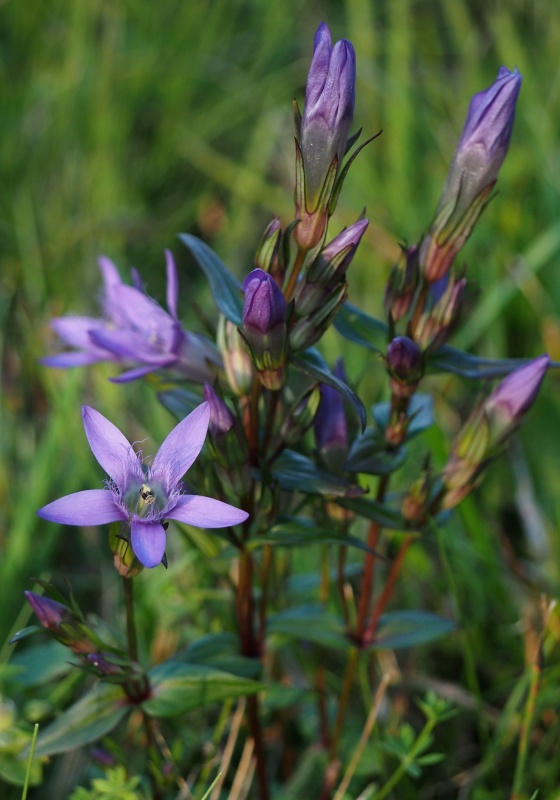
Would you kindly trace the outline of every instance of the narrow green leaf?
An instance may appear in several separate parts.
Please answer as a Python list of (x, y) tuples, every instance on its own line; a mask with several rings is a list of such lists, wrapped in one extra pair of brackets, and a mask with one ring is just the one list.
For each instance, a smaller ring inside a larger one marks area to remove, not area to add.
[(350, 388), (345, 382), (337, 378), (330, 370), (326, 362), (317, 350), (311, 348), (295, 356), (291, 356), (291, 361), (294, 365), (297, 368), (313, 379), (331, 386), (341, 393), (353, 406), (358, 416), (363, 431), (366, 425), (366, 413), (365, 408), (361, 400)]
[(362, 473), (381, 476), (390, 474), (401, 467), (407, 456), (407, 448), (401, 447), (393, 451), (388, 451), (383, 431), (379, 429), (368, 428), (364, 433), (356, 438), (352, 445), (344, 466), (346, 470), (357, 473)]
[(289, 609), (272, 616), (268, 619), (267, 630), (268, 634), (280, 634), (294, 638), (337, 649), (346, 650), (350, 647), (351, 643), (346, 636), (343, 621), (338, 617), (329, 613), (322, 606), (306, 605), (293, 609)]
[(454, 621), (429, 612), (409, 610), (403, 610), (386, 613), (380, 619), (377, 634), (372, 645), (372, 649), (394, 649), (411, 647), (430, 642), (438, 638), (448, 635), (456, 626)]
[(372, 351), (385, 353), (388, 341), (388, 327), (385, 323), (369, 315), (350, 303), (345, 303), (335, 318), (334, 326), (339, 333), (347, 339)]
[(39, 734), (35, 755), (39, 757), (70, 751), (97, 740), (111, 731), (131, 708), (120, 686), (99, 683), (77, 702), (64, 711), (58, 718)]
[(344, 508), (352, 511), (359, 515), (378, 523), (383, 527), (396, 530), (407, 530), (407, 523), (398, 511), (374, 500), (363, 497), (358, 498), (338, 498), (334, 501)]
[(201, 240), (190, 234), (179, 234), (180, 239), (191, 253), (206, 276), (213, 296), (218, 308), (224, 316), (236, 325), (242, 325), (242, 288), (239, 282), (231, 273), (215, 252)]
[(363, 491), (357, 484), (352, 483), (342, 476), (337, 475), (319, 467), (310, 458), (291, 450), (285, 450), (274, 464), (272, 475), (279, 483), (282, 488), (288, 491), (298, 491), (308, 494), (317, 494), (332, 497), (354, 497), (362, 495)]
[(142, 704), (146, 712), (157, 717), (170, 717), (203, 707), (211, 703), (220, 702), (227, 699), (255, 693), (263, 688), (260, 683), (201, 664), (186, 664), (175, 661), (169, 661), (154, 668), (150, 673), (153, 690), (152, 696)]
[(321, 528), (311, 521), (306, 519), (288, 518), (281, 520), (264, 534), (250, 542), (252, 548), (264, 546), (266, 544), (289, 547), (331, 544), (335, 545), (353, 547), (379, 556), (379, 554), (357, 537), (333, 528)]

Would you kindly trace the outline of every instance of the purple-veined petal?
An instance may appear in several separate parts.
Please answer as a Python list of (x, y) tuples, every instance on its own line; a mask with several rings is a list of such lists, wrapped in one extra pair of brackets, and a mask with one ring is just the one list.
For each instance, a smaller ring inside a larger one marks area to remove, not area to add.
[[(125, 372), (118, 376), (109, 378), (110, 381), (117, 384), (129, 382), (145, 376), (161, 366), (166, 366), (166, 364), (156, 366), (152, 365), (132, 369)], [(170, 364), (175, 362), (174, 358), (170, 363)]]
[(53, 318), (50, 322), (51, 327), (55, 332), (67, 345), (78, 348), (86, 349), (90, 349), (92, 345), (89, 331), (104, 327), (105, 323), (101, 320), (85, 316), (67, 315), (69, 316)]
[(166, 343), (159, 343), (155, 341), (152, 345), (143, 334), (124, 329), (98, 329), (91, 332), (91, 339), (97, 347), (103, 348), (121, 359), (149, 364), (155, 368), (168, 365), (175, 357), (166, 346)]
[(82, 491), (65, 496), (43, 507), (37, 511), (37, 515), (46, 520), (63, 524), (81, 526), (100, 525), (127, 518), (126, 514), (115, 502), (112, 494), (108, 489), (83, 490)]
[(178, 277), (176, 265), (172, 254), (170, 250), (165, 250), (167, 279), (167, 305), (170, 315), (177, 320)]
[(198, 495), (181, 495), (173, 509), (165, 515), (167, 519), (172, 519), (201, 528), (215, 528), (236, 525), (245, 521), (249, 517), (248, 513), (221, 501)]
[(210, 413), (209, 404), (205, 401), (193, 411), (173, 429), (163, 442), (153, 461), (150, 471), (150, 478), (161, 480), (166, 487), (167, 492), (171, 491), (190, 467), (200, 453), (207, 433)]
[(131, 524), (131, 544), (135, 554), (139, 561), (146, 567), (151, 568), (157, 566), (161, 561), (165, 552), (166, 540), (166, 533), (161, 523), (157, 522), (146, 522), (133, 520)]
[(131, 445), (118, 428), (101, 414), (91, 407), (83, 406), (82, 415), (87, 438), (93, 453), (100, 465), (114, 482), (123, 496), (126, 492), (128, 482), (130, 477), (143, 480), (143, 475), (139, 460)]
[(147, 295), (130, 286), (123, 284), (115, 291), (121, 305), (122, 311), (131, 327), (143, 333), (148, 337), (166, 341), (171, 338), (176, 322), (160, 305)]
[(40, 358), (38, 362), (45, 366), (57, 368), (68, 368), (85, 366), (103, 361), (109, 361), (113, 360), (112, 354), (106, 351), (95, 349), (90, 352), (78, 351), (66, 352), (45, 357)]

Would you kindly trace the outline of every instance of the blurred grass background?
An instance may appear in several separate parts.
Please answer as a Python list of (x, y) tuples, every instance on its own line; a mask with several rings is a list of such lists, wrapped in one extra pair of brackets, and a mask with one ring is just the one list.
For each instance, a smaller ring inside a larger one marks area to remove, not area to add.
[[(358, 67), (356, 122), (368, 136), (383, 128), (383, 135), (362, 153), (345, 186), (334, 224), (347, 225), (366, 206), (372, 223), (350, 273), (350, 299), (374, 314), (380, 314), (383, 287), (400, 241), (415, 242), (431, 218), (471, 95), (492, 83), (501, 64), (518, 67), (524, 76), (510, 152), (498, 181), (499, 194), (486, 211), (464, 253), (477, 301), (454, 342), (478, 353), (493, 356), (534, 356), (545, 350), (560, 360), (560, 71), (560, 7), (547, 0), (343, 0), (327, 2), (263, 0), (179, 2), (175, 0), (19, 3), (9, 0), (0, 6), (1, 73), (0, 166), (4, 186), (0, 201), (0, 341), (3, 377), (0, 455), (0, 643), (12, 628), (31, 575), (95, 572), (96, 559), (110, 561), (100, 540), (39, 521), (34, 510), (61, 494), (98, 484), (100, 475), (83, 437), (79, 408), (89, 401), (132, 436), (162, 438), (172, 422), (143, 384), (116, 387), (106, 380), (113, 370), (100, 366), (87, 371), (55, 372), (39, 367), (37, 358), (56, 348), (47, 321), (65, 312), (95, 313), (99, 281), (95, 256), (104, 252), (122, 268), (137, 266), (155, 297), (164, 299), (163, 249), (171, 246), (179, 261), (184, 312), (194, 291), (205, 293), (196, 270), (175, 239), (179, 231), (191, 231), (207, 240), (240, 278), (248, 271), (259, 234), (274, 213), (288, 223), (292, 216), (293, 164), (292, 97), (302, 100), (315, 27), (324, 18), (336, 39), (345, 36), (355, 44)], [(445, 545), (455, 588), (439, 574), (437, 546), (429, 542), (411, 553), (403, 602), (422, 606), (430, 592), (439, 591), (455, 606), (469, 639), (460, 668), (488, 684), (503, 652), (513, 672), (501, 664), (495, 684), (508, 685), (523, 666), (522, 640), (512, 629), (533, 586), (557, 591), (560, 559), (557, 530), (560, 513), (560, 455), (558, 379), (551, 373), (540, 401), (510, 457), (496, 466), (484, 489), (455, 516)], [(382, 368), (345, 343), (351, 373), (367, 402), (378, 397)], [(442, 392), (449, 391), (457, 409), (465, 408), (465, 390), (453, 382), (435, 383), (444, 430), (454, 430), (458, 419)], [(524, 565), (523, 581), (514, 584), (503, 555), (534, 557)], [(432, 432), (429, 443), (442, 455), (447, 447), (440, 432)], [(328, 349), (340, 346), (334, 334), (327, 341)]]

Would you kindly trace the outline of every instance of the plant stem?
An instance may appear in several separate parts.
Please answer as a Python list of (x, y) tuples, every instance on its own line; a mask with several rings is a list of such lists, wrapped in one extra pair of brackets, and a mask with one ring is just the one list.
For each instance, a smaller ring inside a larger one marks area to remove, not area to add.
[[(373, 553), (368, 551), (365, 557), (364, 572), (358, 609), (358, 618), (356, 628), (356, 640), (361, 643), (365, 627), (373, 588), (375, 563), (376, 557)], [(367, 544), (373, 551), (376, 547), (380, 531), (380, 525), (376, 522), (372, 522), (369, 529)], [(376, 499), (380, 504), (384, 500), (388, 486), (389, 480), (389, 476), (385, 476), (380, 479)]]
[(343, 687), (340, 699), (335, 727), (331, 743), (330, 754), (330, 759), (332, 763), (337, 757), (338, 747), (343, 724), (350, 693), (359, 656), (359, 651), (357, 647), (353, 647), (350, 651), (347, 664)]
[(376, 631), (379, 619), (386, 605), (392, 594), (396, 580), (399, 574), (407, 552), (414, 539), (409, 533), (403, 541), (396, 557), (391, 564), (391, 568), (381, 595), (376, 604), (368, 626), (364, 633), (364, 643), (369, 644), (373, 641)]
[(438, 722), (436, 717), (427, 720), (425, 725), (407, 754), (403, 758), (399, 766), (388, 780), (375, 795), (375, 800), (383, 800), (399, 782), (414, 762), (416, 755), (422, 752), (425, 747), (425, 743), (428, 741), (432, 731)]
[(391, 680), (391, 675), (387, 672), (383, 676), (376, 692), (373, 704), (368, 715), (360, 740), (353, 753), (352, 758), (349, 764), (343, 779), (333, 799), (334, 800), (343, 800), (351, 780), (358, 766), (374, 726), (383, 698)]
[(263, 742), (262, 727), (261, 727), (258, 704), (258, 700), (256, 695), (252, 695), (247, 698), (247, 706), (248, 718), (255, 749), (257, 778), (258, 778), (260, 800), (268, 800), (269, 796), (266, 772), (266, 763)]
[(511, 800), (519, 800), (522, 795), (523, 783), (525, 775), (525, 769), (528, 753), (528, 747), (530, 734), (532, 727), (535, 714), (536, 701), (539, 689), (542, 670), (542, 649), (541, 647), (542, 641), (539, 642), (535, 656), (529, 668), (530, 674), (530, 678), (529, 689), (524, 711), (520, 734), (517, 759), (515, 769)]
[(134, 661), (138, 661), (138, 649), (135, 619), (133, 585), (133, 579), (123, 578), (123, 584), (125, 601), (128, 647), (129, 656)]
[(289, 302), (295, 289), (300, 272), (307, 254), (307, 250), (299, 248), (292, 268), (288, 282), (284, 291), (284, 295), (287, 302)]

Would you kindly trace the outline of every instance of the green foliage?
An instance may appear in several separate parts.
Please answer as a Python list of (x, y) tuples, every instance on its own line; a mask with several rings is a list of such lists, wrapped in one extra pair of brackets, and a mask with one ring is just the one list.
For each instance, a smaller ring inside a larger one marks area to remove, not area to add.
[(139, 800), (139, 798), (145, 796), (143, 792), (139, 793), (140, 778), (136, 776), (128, 778), (125, 769), (121, 766), (106, 770), (105, 778), (96, 778), (92, 780), (90, 790), (79, 787), (70, 795), (69, 800)]

